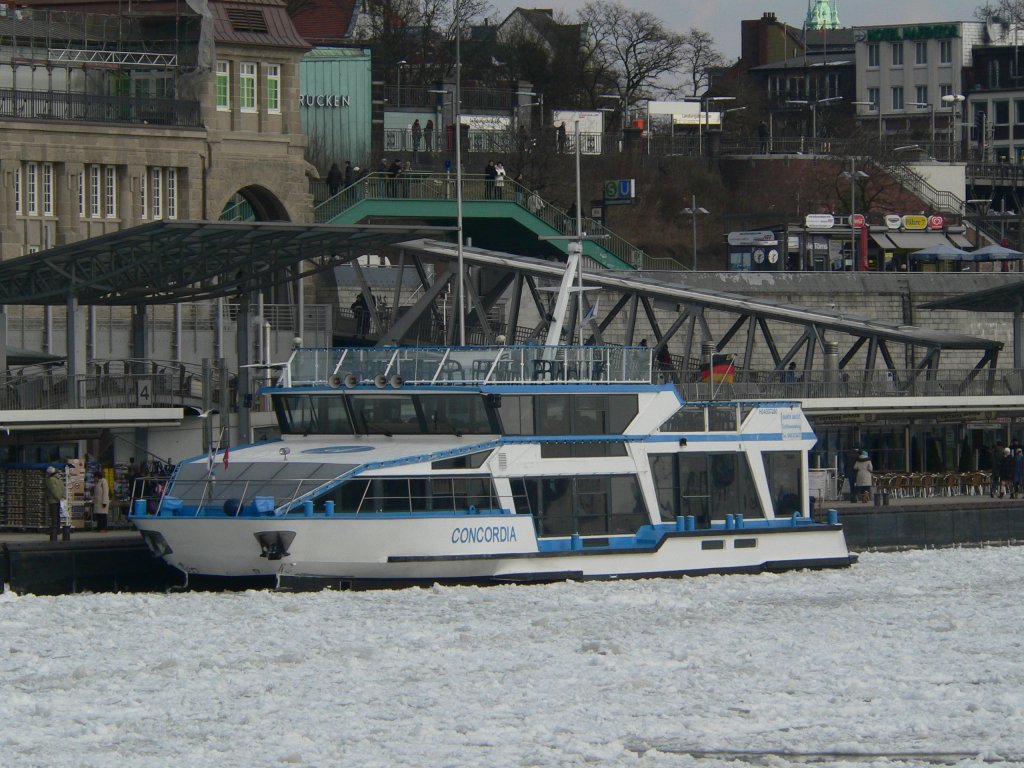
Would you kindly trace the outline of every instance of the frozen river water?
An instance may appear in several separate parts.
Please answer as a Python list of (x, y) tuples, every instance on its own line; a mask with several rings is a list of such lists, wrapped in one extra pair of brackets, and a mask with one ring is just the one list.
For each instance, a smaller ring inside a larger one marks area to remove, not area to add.
[(388, 592), (283, 594), (269, 592), (21, 597), (0, 594), (0, 766), (251, 768), (261, 766), (487, 768), (530, 766), (781, 766), (1024, 765), (1024, 547), (867, 554), (853, 568), (838, 571), (541, 586), (412, 589)]

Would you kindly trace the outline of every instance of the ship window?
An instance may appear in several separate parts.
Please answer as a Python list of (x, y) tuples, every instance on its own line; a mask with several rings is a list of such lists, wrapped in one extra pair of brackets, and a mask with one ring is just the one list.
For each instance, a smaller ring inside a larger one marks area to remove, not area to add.
[(757, 548), (757, 538), (745, 538), (743, 539), (735, 539), (734, 544), (734, 548)]
[(566, 435), (571, 434), (571, 404), (570, 397), (565, 395), (556, 395), (554, 396), (544, 396), (536, 398), (534, 405), (535, 417), (535, 424), (534, 433), (540, 435)]
[(356, 432), (363, 434), (421, 434), (421, 428), (411, 395), (362, 395), (350, 396), (349, 401), (351, 405)]
[(415, 512), (465, 512), (471, 507), (481, 510), (496, 509), (499, 505), (490, 477), (402, 477), (398, 478), (358, 478), (345, 482), (327, 497), (334, 500), (336, 513)]
[(728, 431), (736, 431), (737, 427), (737, 411), (736, 406), (713, 406), (708, 408), (708, 417), (709, 431), (715, 432)]
[(618, 441), (601, 441), (567, 442), (542, 443), (541, 448), (541, 458), (567, 458), (571, 457), (580, 458), (620, 456), (627, 456), (625, 443)]
[(534, 510), (537, 536), (566, 536), (576, 533), (584, 536), (634, 533), (640, 526), (650, 522), (637, 478), (633, 475), (527, 478), (523, 480), (530, 509)]
[(704, 407), (700, 406), (684, 406), (677, 411), (672, 417), (661, 426), (660, 431), (665, 432), (706, 432), (705, 425)]
[(806, 495), (803, 488), (801, 471), (803, 463), (802, 454), (798, 451), (784, 451), (782, 452), (765, 452), (764, 457), (766, 475), (776, 517), (790, 517), (794, 511), (803, 511), (803, 500)]
[(550, 435), (620, 435), (635, 417), (638, 411), (638, 401), (636, 395), (558, 395), (537, 397), (535, 403), (535, 433)]
[(709, 454), (711, 503), (713, 518), (724, 518), (725, 514), (741, 513), (747, 518), (760, 518), (764, 517), (749, 466), (744, 453)]
[(481, 467), (490, 455), (492, 451), (481, 451), (473, 453), (432, 462), (431, 468), (435, 470), (456, 469), (475, 469)]
[(701, 542), (701, 546), (702, 550), (720, 550), (724, 549), (724, 540), (706, 540)]
[(307, 395), (284, 395), (273, 398), (277, 412), (282, 434), (352, 434), (351, 422), (342, 396), (336, 395), (313, 396)]
[(530, 501), (525, 482), (523, 478), (511, 478), (510, 483), (515, 510), (516, 514), (530, 514), (531, 510)]
[(502, 433), (510, 435), (528, 435), (534, 433), (533, 427), (534, 423), (533, 412), (533, 397), (523, 396), (518, 397), (514, 396), (503, 395), (498, 407), (502, 428)]
[(421, 395), (416, 398), (425, 424), (424, 433), (431, 434), (498, 434), (498, 425), (492, 421), (483, 396)]

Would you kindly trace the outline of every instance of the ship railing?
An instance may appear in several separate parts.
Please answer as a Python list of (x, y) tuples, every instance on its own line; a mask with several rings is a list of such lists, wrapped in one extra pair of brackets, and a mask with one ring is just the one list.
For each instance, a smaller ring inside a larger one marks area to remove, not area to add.
[(379, 387), (409, 385), (423, 386), (456, 385), (470, 386), (512, 384), (563, 384), (567, 383), (650, 384), (652, 364), (651, 351), (646, 347), (588, 346), (524, 346), (483, 346), (479, 347), (300, 349), (293, 352), (279, 386), (316, 386), (345, 387), (373, 384)]

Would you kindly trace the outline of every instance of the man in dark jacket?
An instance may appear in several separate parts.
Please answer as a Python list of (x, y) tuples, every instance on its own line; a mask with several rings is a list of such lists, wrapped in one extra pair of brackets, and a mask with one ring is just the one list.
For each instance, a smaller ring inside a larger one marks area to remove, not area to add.
[(329, 193), (332, 197), (340, 191), (341, 185), (343, 178), (342, 173), (337, 163), (333, 163), (327, 175), (327, 184)]

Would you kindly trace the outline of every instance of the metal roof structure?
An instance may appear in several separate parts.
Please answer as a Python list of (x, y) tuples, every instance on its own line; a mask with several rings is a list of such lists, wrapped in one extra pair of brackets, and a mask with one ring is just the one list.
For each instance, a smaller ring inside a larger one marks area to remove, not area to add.
[(925, 309), (944, 309), (961, 310), (975, 312), (996, 312), (1011, 313), (1024, 311), (1024, 280), (1016, 280), (1002, 285), (926, 303), (919, 305)]
[(107, 305), (129, 305), (182, 302), (234, 295), (247, 287), (276, 285), (328, 269), (384, 244), (396, 242), (416, 233), (439, 234), (450, 227), (379, 225), (305, 225), (279, 222), (159, 221), (60, 246), (0, 263), (0, 304), (64, 304), (72, 297), (80, 304)]

